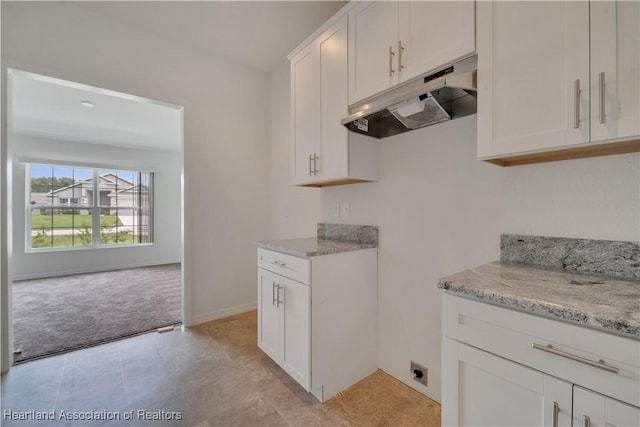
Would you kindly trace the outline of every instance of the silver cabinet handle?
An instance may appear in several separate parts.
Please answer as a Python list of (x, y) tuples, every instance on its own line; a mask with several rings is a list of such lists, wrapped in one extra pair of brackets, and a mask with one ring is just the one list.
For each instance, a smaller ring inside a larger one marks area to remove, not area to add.
[(605, 121), (605, 73), (600, 71), (599, 76), (599, 123), (604, 125)]
[(271, 264), (273, 264), (277, 266), (284, 267), (286, 266), (286, 263), (282, 262), (275, 261), (271, 261)]
[(314, 163), (313, 170), (313, 174), (316, 175), (319, 171), (317, 164), (318, 159), (319, 161), (319, 157), (315, 152), (313, 158)]
[(275, 305), (277, 300), (276, 297), (276, 283), (274, 282), (272, 282), (272, 305)]
[(590, 417), (586, 415), (584, 415), (583, 418), (583, 427), (590, 427)]
[(595, 361), (579, 356), (559, 350), (555, 349), (551, 344), (545, 345), (534, 343), (531, 345), (535, 349), (544, 351), (582, 363), (605, 370), (617, 374), (619, 370), (617, 367), (610, 365), (606, 364), (604, 360)]
[(578, 78), (574, 83), (574, 128), (578, 129), (580, 124), (580, 81)]
[(553, 408), (552, 421), (552, 427), (558, 427), (558, 423), (559, 407), (558, 403), (555, 401), (554, 400), (552, 410)]
[(280, 308), (279, 307), (281, 303), (282, 305), (283, 301), (280, 300), (280, 291), (283, 287), (278, 284), (277, 286), (276, 303), (276, 307)]
[(393, 57), (395, 54), (391, 45), (389, 47), (389, 76), (392, 77), (395, 71), (393, 68)]
[(313, 173), (312, 168), (312, 163), (313, 159), (311, 153), (309, 156), (309, 168), (308, 166), (309, 172), (310, 177)]
[(399, 40), (398, 45), (399, 64), (399, 71), (402, 71), (405, 67), (403, 64), (402, 60), (403, 50), (404, 52), (404, 47), (401, 40)]

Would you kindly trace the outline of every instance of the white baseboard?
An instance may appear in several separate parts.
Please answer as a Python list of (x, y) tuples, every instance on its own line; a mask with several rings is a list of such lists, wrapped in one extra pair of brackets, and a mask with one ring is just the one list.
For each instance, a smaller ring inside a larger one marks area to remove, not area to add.
[(101, 267), (97, 267), (82, 269), (75, 269), (52, 272), (27, 274), (18, 276), (13, 276), (12, 281), (28, 280), (53, 277), (73, 275), (78, 274), (93, 273), (125, 269), (131, 268), (144, 267), (167, 264), (180, 263), (181, 259), (177, 259), (173, 260), (167, 260), (151, 261), (147, 262), (117, 265), (113, 265)]
[(219, 310), (213, 312), (192, 316), (191, 321), (185, 326), (194, 326), (200, 324), (243, 313), (257, 309), (257, 302), (251, 302), (253, 303), (244, 304)]

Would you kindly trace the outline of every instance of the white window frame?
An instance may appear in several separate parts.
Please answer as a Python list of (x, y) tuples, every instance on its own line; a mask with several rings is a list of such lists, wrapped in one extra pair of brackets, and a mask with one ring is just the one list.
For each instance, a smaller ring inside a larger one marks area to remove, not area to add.
[[(140, 169), (134, 172), (148, 173), (150, 177), (149, 188), (149, 222), (148, 227), (149, 241), (142, 243), (122, 243), (104, 244), (100, 242), (100, 216), (101, 208), (99, 204), (99, 170), (106, 169), (132, 171), (131, 168), (123, 167), (87, 165), (76, 163), (70, 164), (47, 162), (34, 162), (25, 163), (25, 253), (44, 252), (77, 251), (111, 248), (125, 248), (151, 246), (154, 244), (155, 213), (154, 208), (154, 188), (155, 172)], [(92, 206), (83, 206), (79, 204), (80, 197), (76, 198), (69, 197), (64, 199), (78, 201), (77, 205), (46, 205), (37, 208), (46, 209), (55, 209), (75, 207), (91, 211), (92, 219), (92, 245), (82, 246), (48, 247), (32, 248), (32, 239), (31, 218), (34, 207), (31, 203), (31, 165), (91, 169), (93, 173), (92, 178)]]
[[(80, 206), (79, 199), (80, 198), (60, 198), (59, 200), (59, 204), (60, 206), (69, 207)], [(63, 204), (63, 200), (65, 201)]]

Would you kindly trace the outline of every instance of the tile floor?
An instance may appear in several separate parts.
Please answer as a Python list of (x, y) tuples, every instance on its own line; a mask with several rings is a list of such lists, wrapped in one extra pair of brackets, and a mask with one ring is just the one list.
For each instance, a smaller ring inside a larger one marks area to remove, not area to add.
[[(307, 393), (262, 352), (256, 346), (256, 311), (186, 329), (162, 334), (152, 333), (15, 366), (7, 375), (2, 375), (0, 425), (8, 426), (253, 426), (440, 426), (440, 406), (384, 373), (379, 371), (323, 404)], [(120, 420), (83, 420), (61, 419), (62, 410), (67, 417), (84, 415), (115, 416)], [(33, 416), (54, 411), (55, 420), (10, 420), (11, 415)], [(179, 412), (181, 419), (170, 419), (173, 412)]]

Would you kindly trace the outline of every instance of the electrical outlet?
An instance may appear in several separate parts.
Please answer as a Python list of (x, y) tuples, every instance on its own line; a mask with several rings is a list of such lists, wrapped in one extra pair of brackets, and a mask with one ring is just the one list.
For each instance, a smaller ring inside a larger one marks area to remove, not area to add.
[(345, 217), (349, 217), (350, 215), (350, 204), (347, 200), (347, 202), (342, 202), (342, 216)]
[(426, 386), (428, 385), (428, 369), (425, 367), (411, 360), (410, 365), (410, 371), (413, 379), (418, 382)]

